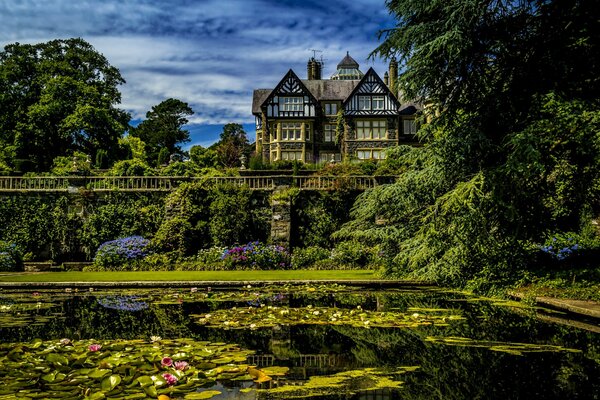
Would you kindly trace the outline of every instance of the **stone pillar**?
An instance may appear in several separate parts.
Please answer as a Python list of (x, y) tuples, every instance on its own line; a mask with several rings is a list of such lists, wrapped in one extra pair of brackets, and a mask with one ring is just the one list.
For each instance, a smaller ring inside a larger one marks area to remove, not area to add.
[(289, 190), (289, 185), (280, 185), (273, 191), (271, 199), (272, 215), (271, 226), (270, 243), (283, 246), (288, 249), (290, 248), (291, 232), (291, 201), (290, 197), (284, 195), (287, 190)]

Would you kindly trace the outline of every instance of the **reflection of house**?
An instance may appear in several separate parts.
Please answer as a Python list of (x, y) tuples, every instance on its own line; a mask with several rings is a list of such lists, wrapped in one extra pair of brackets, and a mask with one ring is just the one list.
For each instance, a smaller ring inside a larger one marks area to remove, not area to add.
[(274, 89), (258, 89), (254, 91), (252, 111), (256, 119), (256, 150), (265, 161), (298, 160), (305, 162), (319, 162), (352, 158), (361, 160), (385, 158), (385, 149), (399, 144), (415, 142), (415, 115), (419, 108), (416, 104), (399, 101), (395, 94), (398, 71), (397, 61), (392, 60), (382, 80), (372, 68), (363, 74), (357, 62), (348, 53), (337, 66), (336, 72), (328, 79), (321, 79), (322, 63), (312, 58), (308, 62), (308, 79), (301, 79), (290, 69)]

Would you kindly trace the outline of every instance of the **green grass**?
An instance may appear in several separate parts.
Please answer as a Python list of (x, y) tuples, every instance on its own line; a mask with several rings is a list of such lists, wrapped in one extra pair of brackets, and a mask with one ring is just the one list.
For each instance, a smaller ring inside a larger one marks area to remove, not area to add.
[(299, 280), (375, 280), (379, 279), (374, 271), (368, 270), (338, 270), (334, 271), (324, 270), (272, 270), (270, 271), (148, 271), (126, 272), (78, 272), (74, 271), (66, 272), (30, 273), (20, 273), (0, 275), (0, 282), (107, 282), (130, 281), (244, 281)]

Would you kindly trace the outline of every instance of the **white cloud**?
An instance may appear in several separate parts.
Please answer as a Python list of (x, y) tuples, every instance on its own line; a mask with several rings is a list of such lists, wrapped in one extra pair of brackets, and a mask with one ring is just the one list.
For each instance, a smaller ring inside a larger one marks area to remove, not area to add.
[[(134, 118), (144, 118), (146, 111), (166, 98), (175, 97), (190, 104), (196, 113), (190, 120), (192, 124), (222, 124), (228, 122), (253, 123), (251, 112), (252, 89), (274, 87), (289, 68), (293, 68), (300, 77), (305, 77), (306, 62), (311, 55), (310, 49), (321, 49), (326, 62), (324, 77), (332, 74), (338, 61), (349, 51), (364, 71), (373, 64), (365, 62), (369, 53), (377, 46), (376, 31), (392, 25), (382, 0), (329, 1), (253, 0), (162, 1), (158, 0), (54, 0), (23, 0), (0, 2), (0, 46), (14, 42), (31, 43), (60, 38), (81, 37), (89, 42), (120, 70), (127, 83), (122, 86), (122, 107), (132, 113)], [(375, 68), (382, 74), (385, 67), (382, 62), (375, 62)]]

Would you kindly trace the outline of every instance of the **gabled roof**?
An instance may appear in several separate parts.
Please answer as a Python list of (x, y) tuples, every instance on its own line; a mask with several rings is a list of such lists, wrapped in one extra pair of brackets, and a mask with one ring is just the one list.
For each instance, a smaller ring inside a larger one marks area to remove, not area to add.
[[(360, 81), (356, 80), (302, 80), (298, 79), (304, 87), (313, 97), (316, 101), (335, 100), (343, 102), (351, 94), (355, 87)], [(297, 76), (291, 69), (279, 83), (275, 89), (257, 89), (253, 91), (252, 114), (260, 114), (262, 106), (276, 89), (290, 76), (290, 71), (296, 79)]]
[(362, 83), (372, 77), (382, 86), (387, 94), (389, 94), (392, 99), (395, 103), (398, 109), (400, 108), (400, 103), (394, 93), (390, 91), (388, 86), (383, 82), (379, 76), (371, 66), (363, 77), (354, 88), (348, 97), (344, 100), (344, 104), (353, 96), (360, 87)]
[[(304, 84), (298, 77), (292, 69), (290, 69), (274, 89), (265, 98), (261, 104), (260, 107), (264, 106), (268, 102), (270, 98), (279, 94), (282, 89), (289, 90), (292, 92), (288, 93), (294, 95), (299, 93), (306, 92), (310, 96), (313, 102), (317, 102), (317, 100), (308, 89)], [(283, 92), (285, 95), (286, 91)]]
[[(344, 103), (352, 96), (359, 86), (360, 83), (364, 80), (372, 73), (381, 84), (387, 87), (381, 80), (372, 67), (361, 80), (330, 80), (326, 79), (320, 80), (302, 80), (298, 79), (301, 83), (313, 97), (316, 101), (340, 101)], [(273, 89), (255, 89), (253, 92), (252, 113), (256, 115), (261, 114), (261, 107), (275, 90)], [(398, 110), (400, 114), (409, 115), (423, 109), (419, 103), (409, 101), (404, 101), (400, 102), (396, 95), (387, 89), (389, 93), (398, 105)], [(297, 78), (298, 77), (291, 69), (278, 86), (287, 78), (290, 72)]]

